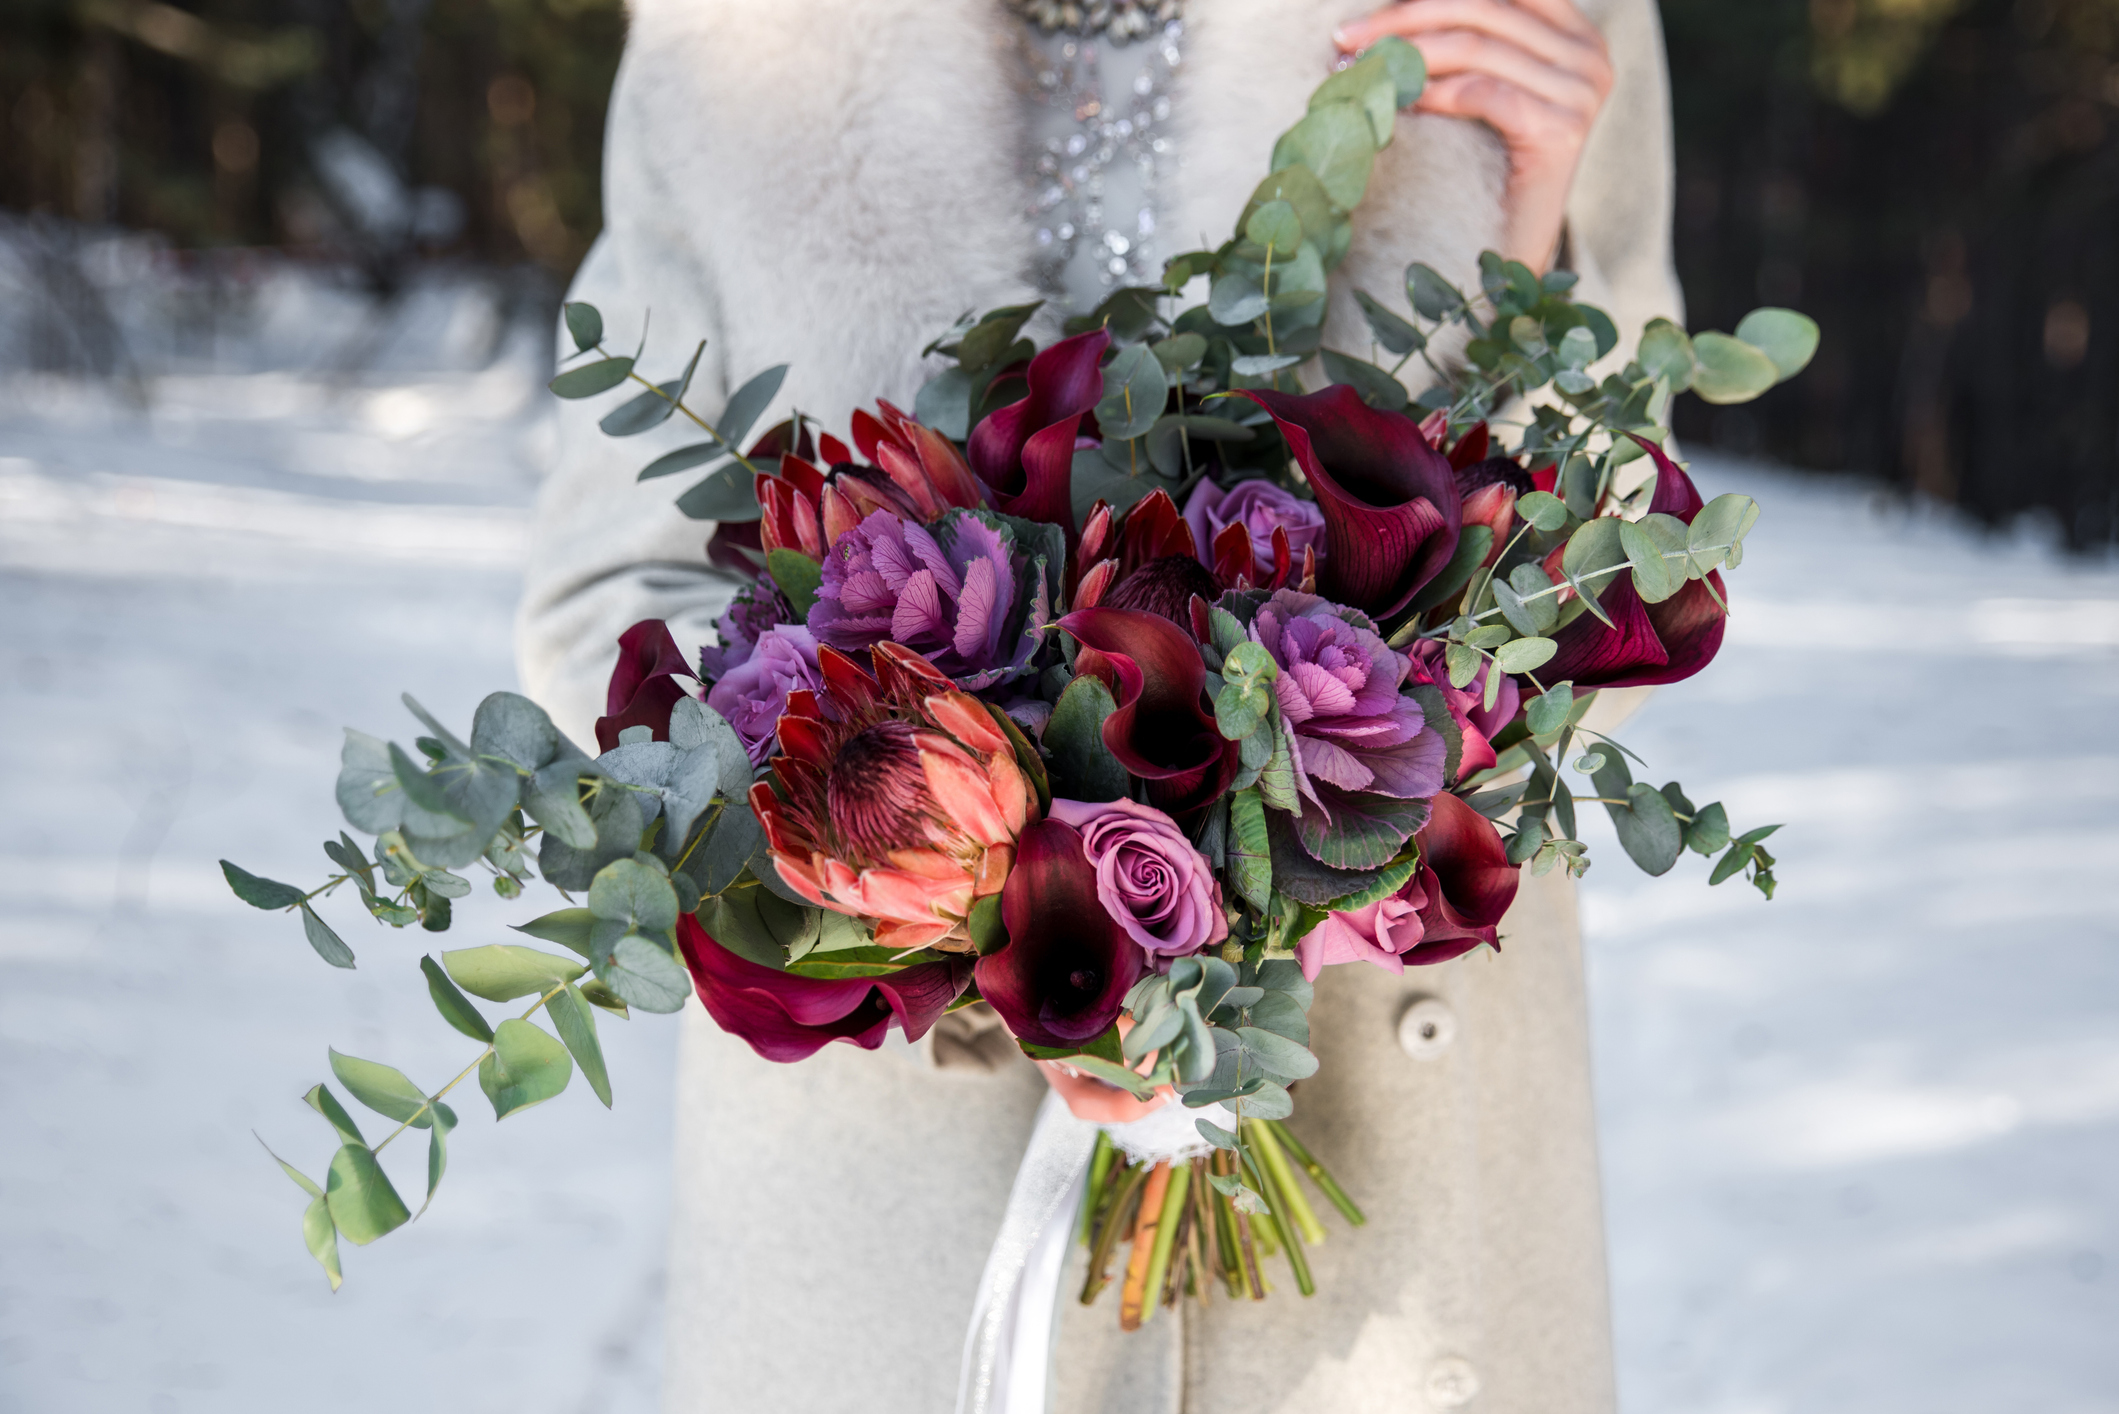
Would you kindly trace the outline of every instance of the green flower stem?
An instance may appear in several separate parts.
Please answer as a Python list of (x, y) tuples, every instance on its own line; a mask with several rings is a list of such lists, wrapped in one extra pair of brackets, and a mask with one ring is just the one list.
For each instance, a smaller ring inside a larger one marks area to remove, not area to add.
[[(1300, 1237), (1291, 1224), (1281, 1218), (1289, 1209), (1289, 1205), (1261, 1164), (1247, 1157), (1245, 1162), (1267, 1208), (1262, 1225), (1284, 1248), (1301, 1294), (1307, 1297), (1315, 1293), (1315, 1285), (1302, 1246)], [(1256, 1129), (1257, 1121), (1250, 1121), (1254, 1150), (1257, 1146)]]
[[(412, 1125), (413, 1121), (429, 1111), (433, 1105), (474, 1072), (487, 1056), (495, 1053), (495, 1045), (489, 1042), (484, 1050), (460, 1073), (431, 1096), (414, 1115), (402, 1123), (370, 1151), (377, 1154)], [(517, 1019), (526, 1020), (547, 1004), (553, 996), (564, 990), (567, 984), (563, 982), (546, 993)]]
[(1281, 1121), (1263, 1121), (1266, 1126), (1297, 1166), (1301, 1168), (1353, 1226), (1365, 1225), (1365, 1216), (1327, 1170), (1306, 1149)]
[(1091, 1244), (1094, 1231), (1094, 1222), (1104, 1191), (1105, 1184), (1111, 1173), (1116, 1150), (1105, 1131), (1099, 1128), (1095, 1139), (1078, 1226), (1078, 1241), (1086, 1248)]
[(1170, 1168), (1143, 1286), (1142, 1321), (1149, 1319), (1159, 1304), (1178, 1227), (1191, 1177), (1190, 1163), (1172, 1162)]
[(1252, 1125), (1253, 1142), (1263, 1161), (1262, 1167), (1271, 1174), (1292, 1225), (1305, 1243), (1316, 1245), (1326, 1240), (1326, 1231), (1295, 1182), (1293, 1171), (1269, 1121), (1254, 1121)]
[(1129, 1170), (1097, 1232), (1080, 1301), (1085, 1306), (1093, 1303), (1098, 1294), (1110, 1283), (1109, 1263), (1125, 1224), (1128, 1206), (1134, 1203), (1145, 1184), (1151, 1165), (1141, 1164)]
[[(755, 475), (759, 470), (741, 451), (714, 427), (687, 407), (683, 401), (670, 398), (659, 386), (636, 372), (628, 372), (628, 379), (640, 384), (672, 404), (675, 410), (682, 413), (728, 451), (732, 457), (748, 471)], [(607, 358), (613, 356), (599, 343), (595, 349)]]

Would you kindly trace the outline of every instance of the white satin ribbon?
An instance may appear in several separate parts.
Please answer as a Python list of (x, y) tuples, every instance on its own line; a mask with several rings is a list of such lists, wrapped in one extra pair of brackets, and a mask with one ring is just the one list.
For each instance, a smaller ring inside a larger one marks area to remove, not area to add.
[[(1059, 1283), (1077, 1221), (1098, 1126), (1075, 1117), (1055, 1092), (1045, 1095), (981, 1280), (965, 1345), (956, 1414), (1046, 1414)], [(1171, 1100), (1138, 1121), (1103, 1127), (1134, 1162), (1181, 1158), (1209, 1149), (1193, 1122), (1203, 1116), (1229, 1129), (1233, 1118), (1219, 1105), (1190, 1110)]]

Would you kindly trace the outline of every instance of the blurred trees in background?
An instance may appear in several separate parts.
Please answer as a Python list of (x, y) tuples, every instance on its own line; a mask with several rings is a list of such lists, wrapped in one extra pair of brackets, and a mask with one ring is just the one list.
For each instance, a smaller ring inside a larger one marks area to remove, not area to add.
[[(1693, 326), (1727, 327), (1758, 302), (1799, 305), (1825, 325), (1825, 342), (1809, 374), (1748, 408), (1687, 407), (1679, 428), (1688, 439), (1822, 469), (1868, 471), (1996, 520), (2028, 507), (2047, 507), (2076, 546), (2111, 543), (2119, 530), (2119, 0), (1661, 0), (1671, 55), (1679, 152), (1678, 253)], [(266, 245), (356, 262), (386, 292), (420, 259), (447, 253), (542, 270), (556, 289), (597, 232), (603, 110), (623, 36), (622, 0), (7, 0), (0, 14), (0, 207), (161, 231), (183, 247)]]
[(1762, 452), (1808, 467), (1872, 472), (1995, 520), (2034, 506), (2051, 512), (2071, 544), (2085, 548), (2119, 539), (2119, 0), (1662, 0), (1673, 74), (1679, 169), (1677, 248), (1693, 326), (1726, 327), (1757, 302), (1798, 305), (1824, 324), (1825, 342), (1807, 375), (1744, 409), (1685, 408), (1680, 434), (1740, 452)]
[(599, 176), (605, 104), (623, 37), (621, 0), (33, 0), (8, 0), (0, 10), (0, 206), (163, 232), (182, 247), (268, 246), (358, 262), (386, 290), (421, 256), (455, 251), (502, 263), (532, 262), (563, 282), (599, 230)]

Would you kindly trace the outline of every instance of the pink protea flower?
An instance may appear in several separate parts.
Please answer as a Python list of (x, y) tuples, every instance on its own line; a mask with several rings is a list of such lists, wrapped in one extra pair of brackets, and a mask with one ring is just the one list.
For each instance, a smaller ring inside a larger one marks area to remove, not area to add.
[(792, 691), (777, 728), (782, 755), (772, 761), (775, 783), (759, 782), (750, 794), (779, 872), (789, 886), (820, 907), (874, 921), (878, 946), (973, 952), (966, 922), (975, 899), (1001, 891), (1013, 863), (1017, 838), (1040, 814), (1034, 787), (1019, 765), (1008, 737), (984, 705), (958, 688), (910, 647), (886, 641), (872, 649), (873, 676), (829, 646), (818, 651), (822, 688)]

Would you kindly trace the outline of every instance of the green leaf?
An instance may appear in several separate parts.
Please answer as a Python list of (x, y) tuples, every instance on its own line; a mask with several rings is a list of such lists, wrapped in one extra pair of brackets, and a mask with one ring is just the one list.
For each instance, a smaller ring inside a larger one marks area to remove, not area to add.
[(319, 1198), (323, 1197), (323, 1189), (304, 1174), (279, 1156), (258, 1136), (261, 1146), (290, 1179), (312, 1197)]
[[(598, 837), (597, 825), (580, 802), (580, 780), (588, 763), (578, 759), (562, 759), (540, 769), (524, 787), (521, 804), (525, 813), (545, 828), (547, 839), (574, 851), (594, 850)], [(544, 867), (544, 847), (540, 847), (540, 867)], [(587, 774), (597, 774), (591, 766)]]
[(224, 859), (219, 862), (223, 873), (232, 890), (243, 901), (261, 909), (278, 910), (303, 904), (304, 891), (291, 885), (253, 875)]
[(548, 383), (548, 390), (562, 399), (582, 399), (606, 392), (625, 382), (633, 370), (634, 359), (620, 356), (583, 365), (559, 374)]
[(341, 1147), (331, 1162), (325, 1185), (329, 1215), (337, 1230), (357, 1245), (365, 1245), (410, 1221), (411, 1214), (384, 1173), (374, 1154), (364, 1146), (349, 1143)]
[(1456, 287), (1431, 267), (1423, 263), (1415, 262), (1407, 267), (1406, 278), (1408, 296), (1417, 314), (1428, 320), (1440, 320), (1465, 308), (1464, 297)]
[(1711, 872), (1709, 880), (1710, 885), (1718, 885), (1738, 873), (1754, 856), (1757, 850), (1754, 845), (1739, 840), (1732, 843)]
[(588, 893), (588, 910), (598, 919), (624, 924), (627, 931), (662, 933), (675, 927), (679, 916), (677, 898), (668, 877), (636, 859), (624, 859), (606, 866), (596, 875)]
[(1319, 1066), (1317, 1057), (1305, 1047), (1274, 1032), (1251, 1026), (1236, 1029), (1244, 1050), (1268, 1074), (1284, 1081), (1302, 1079), (1315, 1074)]
[(424, 1129), (432, 1122), (427, 1096), (401, 1072), (390, 1066), (345, 1055), (331, 1048), (328, 1052), (333, 1074), (362, 1104), (389, 1118)]
[(579, 978), (587, 969), (567, 959), (522, 946), (497, 944), (442, 953), (442, 961), (451, 979), (468, 992), (489, 1001), (502, 1002), (549, 991), (558, 984)]
[(1244, 229), (1246, 237), (1255, 244), (1269, 248), (1277, 258), (1291, 258), (1299, 250), (1304, 234), (1302, 223), (1291, 204), (1283, 200), (1273, 200), (1258, 206), (1247, 218)]
[(1692, 342), (1683, 329), (1668, 319), (1652, 319), (1645, 327), (1636, 354), (1636, 360), (1649, 377), (1666, 382), (1673, 394), (1684, 392), (1691, 386), (1696, 366)]
[(1198, 333), (1188, 332), (1174, 335), (1149, 346), (1168, 377), (1174, 380), (1201, 363), (1207, 352), (1208, 347), (1206, 339)]
[(668, 419), (685, 396), (705, 345), (701, 340), (679, 379), (660, 384), (628, 401), (602, 418), (598, 426), (607, 436), (622, 437), (637, 435), (660, 425)]
[(1632, 567), (1633, 583), (1640, 598), (1646, 603), (1659, 603), (1671, 597), (1687, 582), (1685, 572), (1678, 562), (1664, 558), (1664, 547), (1648, 528), (1633, 522), (1621, 521), (1620, 526), (1621, 544)]
[(1566, 723), (1574, 703), (1572, 682), (1562, 682), (1551, 687), (1529, 703), (1526, 713), (1526, 723), (1533, 736), (1547, 736), (1560, 730)]
[(1312, 108), (1306, 116), (1276, 141), (1270, 168), (1275, 172), (1299, 164), (1315, 174), (1334, 205), (1348, 212), (1361, 205), (1378, 142), (1364, 107), (1353, 102), (1333, 101)]
[(508, 1019), (497, 1028), (493, 1051), (479, 1063), (479, 1083), (493, 1105), (497, 1119), (557, 1096), (565, 1089), (572, 1075), (572, 1064), (565, 1046), (548, 1033), (523, 1019)]
[(520, 925), (510, 925), (513, 929), (538, 939), (563, 946), (587, 959), (591, 957), (590, 932), (597, 916), (587, 907), (571, 907), (552, 912)]
[(693, 989), (689, 972), (659, 944), (636, 933), (620, 938), (597, 975), (624, 1002), (651, 1013), (668, 1014), (679, 1012)]
[(1386, 35), (1367, 50), (1367, 56), (1380, 57), (1396, 84), (1396, 105), (1400, 108), (1411, 107), (1423, 93), (1427, 78), (1427, 68), (1423, 56), (1414, 45), (1398, 35)]
[(1106, 1084), (1125, 1091), (1137, 1099), (1149, 1100), (1154, 1098), (1155, 1090), (1147, 1081), (1123, 1065), (1086, 1054), (1074, 1054), (1067, 1058), (1066, 1063)]
[(685, 752), (711, 743), (715, 754), (718, 791), (732, 802), (746, 801), (754, 775), (746, 750), (734, 730), (719, 713), (696, 698), (686, 696), (673, 706), (669, 730), (669, 744)]
[(1085, 674), (1074, 678), (1063, 691), (1044, 732), (1043, 744), (1050, 757), (1050, 770), (1057, 796), (1088, 802), (1111, 801), (1125, 796), (1130, 776), (1106, 746), (1101, 733), (1105, 721), (1117, 708), (1109, 691), (1099, 679)]
[(1725, 559), (1734, 565), (1744, 537), (1757, 520), (1760, 509), (1754, 500), (1738, 493), (1725, 493), (1708, 502), (1694, 518), (1685, 536), (1687, 550), (1686, 573), (1690, 578), (1702, 578)]
[(437, 1102), (435, 1106), (434, 1123), (429, 1131), (428, 1176), (426, 1195), (420, 1213), (424, 1213), (446, 1171), (447, 1163), (447, 1136), (458, 1123), (454, 1113), (448, 1106)]
[[(1197, 1130), (1203, 1138), (1216, 1147), (1233, 1151), (1239, 1147), (1236, 1135), (1205, 1118), (1199, 1118), (1194, 1121)], [(1209, 1174), (1210, 1180), (1219, 1189), (1224, 1183), (1236, 1185), (1238, 1181), (1232, 1176)]]
[(1718, 801), (1698, 809), (1686, 833), (1686, 845), (1703, 856), (1711, 856), (1729, 843), (1730, 831), (1725, 807)]
[(767, 552), (766, 561), (767, 572), (793, 609), (797, 619), (805, 618), (814, 602), (821, 583), (821, 564), (795, 549), (780, 547)]
[(1330, 199), (1320, 181), (1308, 167), (1296, 165), (1271, 173), (1254, 190), (1239, 220), (1239, 229), (1247, 224), (1250, 214), (1263, 205), (1276, 201), (1285, 201), (1291, 206), (1306, 236), (1314, 243), (1323, 245), (1322, 234), (1334, 226), (1344, 224), (1343, 218), (1335, 216)]
[(578, 351), (587, 351), (594, 348), (602, 341), (604, 330), (602, 316), (596, 307), (585, 302), (571, 301), (563, 304), (563, 314), (565, 325)]
[(356, 827), (377, 834), (399, 827), (405, 800), (398, 787), (386, 742), (348, 727), (341, 753), (341, 770), (336, 783), (336, 799), (348, 821)]
[(762, 826), (748, 805), (731, 805), (724, 809), (706, 840), (695, 848), (686, 870), (696, 880), (702, 895), (718, 894), (733, 885), (766, 851), (766, 840)]
[(1710, 404), (1731, 404), (1749, 401), (1769, 390), (1781, 377), (1779, 369), (1768, 355), (1750, 344), (1728, 335), (1709, 331), (1695, 336), (1692, 342), (1697, 365), (1692, 390)]
[(1313, 93), (1309, 106), (1313, 109), (1328, 103), (1347, 102), (1356, 105), (1368, 120), (1373, 146), (1380, 151), (1391, 142), (1399, 102), (1397, 77), (1385, 55), (1371, 51), (1354, 64), (1330, 75)]
[(491, 1043), (494, 1034), (483, 1017), (430, 956), (422, 956), (421, 967), (433, 1002), (445, 1021), (462, 1034), (481, 1043)]
[(1301, 355), (1289, 353), (1273, 354), (1240, 355), (1231, 360), (1231, 369), (1235, 374), (1246, 377), (1265, 377), (1298, 364), (1303, 360)]
[(763, 511), (756, 495), (754, 474), (743, 466), (732, 461), (686, 490), (675, 501), (676, 508), (688, 518), (727, 524), (746, 524), (762, 519)]
[(611, 1091), (605, 1062), (598, 1038), (591, 1008), (579, 989), (570, 984), (565, 990), (553, 996), (545, 1007), (559, 1035), (594, 1092), (608, 1110), (612, 1104)]
[(748, 380), (731, 396), (722, 411), (716, 430), (721, 435), (731, 452), (738, 451), (758, 419), (776, 396), (790, 365), (782, 364), (767, 369)]
[(1570, 514), (1565, 505), (1560, 499), (1547, 492), (1534, 490), (1519, 497), (1515, 506), (1516, 512), (1540, 531), (1549, 533), (1558, 530), (1566, 524)]
[(1132, 345), (1118, 351), (1103, 370), (1103, 394), (1094, 411), (1105, 440), (1129, 440), (1142, 436), (1162, 417), (1169, 393), (1168, 381), (1154, 353), (1144, 345)]
[(305, 1102), (331, 1124), (343, 1144), (364, 1145), (365, 1141), (356, 1123), (328, 1088), (322, 1084), (314, 1086), (303, 1097)]
[(1426, 339), (1418, 328), (1363, 291), (1355, 290), (1355, 297), (1362, 310), (1374, 341), (1391, 354), (1403, 357), (1426, 347)]
[(1230, 880), (1239, 894), (1255, 908), (1263, 911), (1269, 903), (1273, 879), (1271, 848), (1262, 798), (1256, 788), (1235, 792), (1230, 801), (1230, 835), (1227, 848)]
[(1793, 377), (1810, 363), (1819, 343), (1821, 330), (1815, 321), (1797, 311), (1774, 307), (1762, 307), (1751, 312), (1738, 324), (1733, 337), (1758, 349), (1774, 364), (1781, 382)]
[(305, 1245), (312, 1256), (326, 1272), (331, 1288), (335, 1292), (342, 1285), (343, 1277), (337, 1245), (337, 1228), (330, 1214), (328, 1199), (320, 1192), (306, 1207), (303, 1218), (303, 1230)]
[(1216, 278), (1210, 289), (1208, 306), (1210, 314), (1217, 324), (1230, 329), (1248, 326), (1264, 315), (1270, 306), (1270, 301), (1255, 279), (1241, 272), (1232, 272)]
[(332, 966), (348, 969), (355, 968), (355, 959), (350, 947), (304, 902), (301, 909), (306, 938), (319, 957)]

